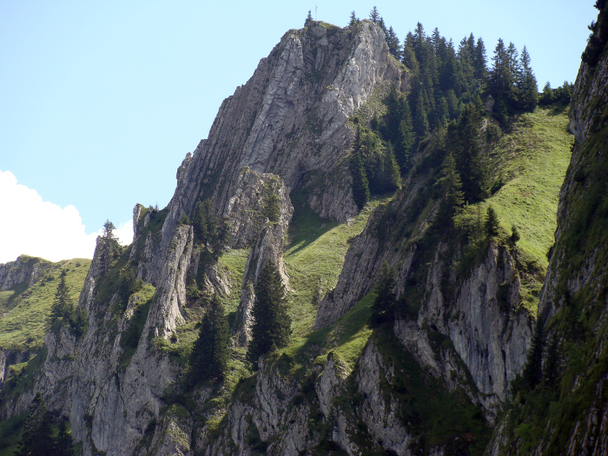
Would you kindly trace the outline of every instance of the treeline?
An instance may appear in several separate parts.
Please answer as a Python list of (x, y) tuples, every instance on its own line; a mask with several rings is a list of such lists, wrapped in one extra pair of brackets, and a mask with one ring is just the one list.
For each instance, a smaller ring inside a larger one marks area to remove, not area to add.
[[(487, 174), (483, 163), (481, 151), (501, 136), (502, 129), (508, 128), (511, 118), (518, 114), (534, 111), (538, 104), (569, 103), (572, 85), (566, 83), (554, 91), (548, 82), (540, 95), (531, 64), (530, 54), (525, 47), (519, 52), (513, 43), (507, 44), (500, 38), (488, 63), (484, 41), (471, 34), (456, 44), (441, 35), (436, 27), (429, 36), (419, 22), (413, 32), (408, 33), (402, 44), (392, 27), (388, 27), (375, 6), (368, 17), (383, 30), (390, 54), (409, 69), (411, 90), (406, 95), (392, 87), (384, 99), (386, 113), (367, 122), (354, 118), (356, 134), (350, 167), (353, 179), (353, 196), (360, 210), (371, 196), (395, 190), (400, 184), (400, 177), (411, 169), (413, 156), (429, 135), (438, 128), (448, 129), (454, 162), (462, 183), (465, 202), (476, 202), (488, 196)], [(489, 116), (495, 120), (482, 135), (481, 128), (483, 120)], [(360, 21), (352, 11), (349, 25), (356, 26)]]

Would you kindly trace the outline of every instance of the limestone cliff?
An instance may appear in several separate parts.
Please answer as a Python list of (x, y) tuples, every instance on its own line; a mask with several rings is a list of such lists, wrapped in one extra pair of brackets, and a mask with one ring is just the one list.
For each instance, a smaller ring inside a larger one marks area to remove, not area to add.
[(333, 179), (350, 149), (353, 132), (347, 126), (347, 120), (372, 94), (375, 87), (383, 81), (392, 81), (405, 90), (408, 83), (407, 73), (388, 54), (382, 31), (369, 22), (363, 21), (359, 26), (342, 29), (318, 22), (304, 30), (290, 30), (281, 40), (268, 57), (262, 60), (251, 79), (223, 103), (207, 139), (202, 141), (192, 155), (187, 157), (178, 171), (178, 184), (163, 231), (163, 236), (169, 236), (182, 213), (190, 214), (198, 198), (211, 198), (218, 213), (230, 218), (232, 225), (232, 245), (251, 244), (257, 236), (239, 223), (243, 209), (238, 203), (242, 198), (244, 169), (257, 175), (272, 174), (281, 179), (289, 190), (309, 184), (314, 179), (321, 180), (313, 187), (323, 192), (310, 200), (314, 210), (325, 217), (344, 221), (356, 212), (348, 181), (350, 175), (343, 176), (347, 181)]
[[(9, 290), (21, 285), (30, 287), (39, 280), (48, 267), (48, 262), (40, 259), (22, 255), (16, 261), (0, 264), (0, 290)], [(47, 264), (47, 268), (43, 267)]]

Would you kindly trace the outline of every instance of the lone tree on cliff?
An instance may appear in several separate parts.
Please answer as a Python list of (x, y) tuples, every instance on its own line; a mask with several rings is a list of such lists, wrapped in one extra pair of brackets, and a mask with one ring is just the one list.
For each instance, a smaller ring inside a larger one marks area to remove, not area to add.
[(291, 321), (286, 308), (285, 291), (278, 268), (272, 261), (268, 261), (261, 272), (255, 287), (255, 299), (252, 311), (254, 322), (252, 328), (252, 337), (249, 347), (247, 357), (255, 366), (260, 356), (264, 355), (274, 349), (283, 347), (289, 342)]
[(57, 287), (54, 300), (51, 309), (51, 314), (50, 316), (51, 324), (61, 318), (68, 320), (73, 312), (73, 304), (69, 295), (70, 291), (66, 281), (66, 272), (64, 269), (60, 276), (60, 281)]
[(199, 381), (222, 379), (226, 371), (229, 354), (229, 332), (228, 323), (224, 314), (224, 307), (221, 299), (218, 294), (214, 294), (210, 301), (207, 311), (202, 320), (198, 338), (195, 344), (190, 358), (191, 374), (191, 383), (196, 385)]
[(113, 233), (115, 228), (114, 224), (107, 219), (103, 226), (102, 237), (101, 235), (100, 244), (101, 250), (100, 261), (103, 274), (107, 273), (109, 268), (114, 245), (117, 243), (117, 237)]

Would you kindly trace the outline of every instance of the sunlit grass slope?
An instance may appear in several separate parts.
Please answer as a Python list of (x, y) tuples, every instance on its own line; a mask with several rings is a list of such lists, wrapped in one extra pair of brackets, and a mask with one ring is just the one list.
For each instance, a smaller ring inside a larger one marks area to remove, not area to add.
[(566, 110), (538, 108), (535, 112), (522, 115), (515, 122), (511, 131), (500, 138), (490, 157), (490, 169), (495, 179), (503, 182), (499, 190), (483, 202), (466, 207), (457, 217), (457, 224), (469, 224), (482, 223), (488, 206), (492, 205), (497, 213), (503, 237), (510, 236), (515, 225), (520, 235), (517, 246), (520, 263), (528, 267), (528, 272), (520, 277), (522, 285), (521, 293), (522, 303), (532, 314), (536, 313), (538, 298), (548, 263), (547, 252), (554, 243), (554, 234), (557, 226), (556, 217), (560, 191), (571, 156), (571, 149), (574, 139), (568, 131), (568, 119)]
[(300, 337), (310, 332), (316, 316), (317, 306), (327, 291), (335, 287), (344, 263), (346, 253), (352, 239), (361, 233), (370, 215), (377, 206), (388, 198), (376, 199), (367, 204), (361, 212), (347, 223), (330, 222), (321, 218), (306, 207), (297, 207), (297, 198), (293, 198), (297, 208), (290, 228), (291, 240), (283, 257), (290, 279), (289, 284), (290, 290), (289, 297), (292, 321), (293, 338)]
[(353, 238), (361, 233), (374, 209), (391, 198), (387, 196), (372, 200), (357, 216), (345, 223), (332, 222), (322, 219), (304, 205), (300, 205), (298, 195), (293, 198), (296, 209), (290, 228), (290, 241), (284, 256), (284, 260), (290, 280), (289, 304), (292, 321), (292, 336), (290, 345), (274, 355), (289, 359), (291, 371), (310, 366), (313, 362), (324, 363), (329, 352), (333, 352), (344, 368), (352, 367), (359, 356), (371, 334), (371, 330), (368, 325), (371, 304), (374, 294), (370, 293), (334, 324), (312, 333), (318, 305), (328, 291), (335, 287), (344, 263), (346, 253)]
[(558, 114), (548, 109), (538, 109), (533, 113), (523, 115), (514, 126), (513, 132), (501, 138), (493, 154), (505, 184), (489, 201), (497, 211), (501, 225), (509, 231), (514, 224), (522, 235), (518, 244), (519, 248), (546, 269), (548, 263), (546, 253), (553, 244), (556, 226), (556, 216), (559, 194), (571, 156), (571, 148), (574, 141), (573, 137), (568, 131), (568, 119), (566, 110)]
[(0, 292), (0, 349), (5, 350), (9, 349), (23, 351), (39, 349), (42, 345), (45, 332), (48, 327), (48, 319), (53, 301), (62, 271), (66, 271), (66, 282), (70, 290), (72, 300), (76, 305), (92, 260), (86, 259), (75, 259), (52, 263), (44, 260), (32, 258), (32, 261), (38, 261), (38, 267), (43, 271), (41, 279), (27, 289), (27, 284), (21, 284), (14, 289)]

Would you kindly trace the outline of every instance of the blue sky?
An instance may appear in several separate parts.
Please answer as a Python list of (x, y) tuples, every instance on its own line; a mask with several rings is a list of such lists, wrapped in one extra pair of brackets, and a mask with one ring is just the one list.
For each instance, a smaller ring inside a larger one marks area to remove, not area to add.
[[(207, 134), (223, 99), (248, 80), (261, 58), (265, 57), (288, 29), (302, 27), (308, 11), (318, 19), (345, 27), (352, 10), (365, 19), (374, 5), (402, 39), (420, 21), (429, 33), (437, 26), (441, 34), (457, 43), (470, 33), (483, 38), (490, 59), (498, 38), (528, 49), (540, 89), (549, 80), (555, 88), (565, 80), (574, 82), (588, 34), (587, 25), (597, 16), (592, 0), (516, 0), (508, 2), (490, 0), (448, 1), (306, 2), (302, 1), (232, 2), (107, 0), (103, 2), (0, 0), (0, 180), (0, 212), (3, 225), (11, 231), (0, 231), (0, 263), (13, 260), (22, 252), (55, 260), (77, 256), (91, 256), (95, 234), (107, 219), (124, 228), (123, 238), (128, 242), (132, 207), (137, 204), (166, 206), (174, 192), (176, 168)], [(71, 235), (48, 238), (53, 230)]]

